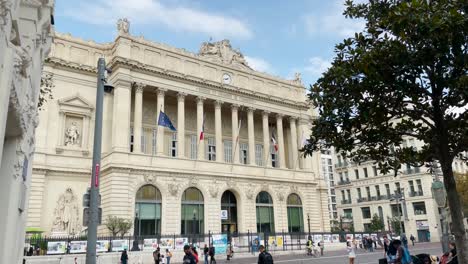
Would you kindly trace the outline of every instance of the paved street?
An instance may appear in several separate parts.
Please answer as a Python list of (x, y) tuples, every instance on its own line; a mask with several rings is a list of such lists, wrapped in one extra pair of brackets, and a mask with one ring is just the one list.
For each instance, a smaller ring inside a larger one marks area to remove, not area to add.
[[(326, 252), (325, 256), (317, 258), (309, 257), (305, 255), (288, 255), (274, 256), (274, 263), (290, 263), (299, 264), (304, 263), (329, 264), (334, 263), (341, 264), (348, 263), (347, 255), (345, 250), (336, 251), (327, 253)], [(410, 251), (412, 255), (423, 253), (427, 253), (435, 255), (439, 255), (441, 251), (440, 243), (424, 243), (420, 244), (416, 244), (414, 248), (410, 246)], [(363, 251), (359, 251), (355, 264), (371, 264), (378, 263), (378, 259), (383, 256), (383, 250), (379, 249), (378, 251), (372, 253), (368, 253)], [(257, 258), (255, 257), (248, 258), (244, 258), (234, 259), (228, 263), (226, 260), (216, 262), (219, 263), (244, 264), (256, 264)]]

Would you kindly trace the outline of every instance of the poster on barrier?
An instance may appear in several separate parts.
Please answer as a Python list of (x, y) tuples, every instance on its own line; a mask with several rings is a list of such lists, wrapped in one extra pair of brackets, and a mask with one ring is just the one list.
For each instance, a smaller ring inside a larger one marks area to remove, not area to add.
[(86, 252), (87, 242), (88, 241), (71, 241), (70, 244), (70, 253), (84, 253)]
[(162, 238), (160, 239), (160, 243), (159, 245), (162, 251), (162, 249), (165, 249), (163, 250), (168, 249), (172, 250), (174, 246), (174, 239), (172, 238)]
[(189, 244), (188, 239), (189, 238), (184, 237), (182, 238), (176, 238), (175, 241), (176, 249), (183, 249), (185, 245)]
[(373, 241), (377, 241), (377, 234), (375, 233), (374, 233), (370, 234), (370, 235)]
[(283, 238), (282, 236), (276, 236), (276, 243), (277, 247), (281, 247), (282, 248), (284, 243)]
[(352, 241), (354, 237), (354, 235), (352, 234), (346, 234), (346, 240), (348, 241)]
[(339, 243), (340, 242), (339, 235), (340, 234), (332, 234), (332, 242), (335, 243)]
[(357, 241), (361, 241), (362, 239), (362, 234), (355, 234), (355, 238)]
[(151, 251), (151, 252), (157, 249), (159, 245), (158, 240), (159, 239), (154, 238), (152, 239), (144, 239), (143, 250), (144, 251)]
[(333, 242), (332, 239), (332, 235), (330, 234), (324, 234), (323, 236), (323, 240), (325, 243), (329, 243)]
[(215, 246), (215, 254), (225, 254), (227, 250), (227, 235), (225, 234), (222, 234), (218, 235), (214, 235), (212, 236), (213, 242), (212, 241), (214, 248)]
[(123, 251), (124, 249), (128, 250), (129, 248), (128, 240), (113, 240), (112, 243), (112, 251), (114, 252)]
[(317, 234), (313, 235), (313, 241), (316, 243), (320, 242), (322, 239), (323, 238), (321, 234)]
[(365, 238), (367, 238), (371, 235), (369, 234), (363, 234), (364, 239)]
[(109, 248), (110, 242), (107, 240), (98, 240), (96, 243), (96, 251), (99, 252), (107, 252)]
[(237, 251), (240, 245), (240, 241), (239, 237), (232, 237), (232, 247), (235, 253)]
[(66, 248), (67, 242), (63, 241), (58, 241), (56, 242), (48, 242), (47, 245), (47, 254), (65, 254), (66, 252)]

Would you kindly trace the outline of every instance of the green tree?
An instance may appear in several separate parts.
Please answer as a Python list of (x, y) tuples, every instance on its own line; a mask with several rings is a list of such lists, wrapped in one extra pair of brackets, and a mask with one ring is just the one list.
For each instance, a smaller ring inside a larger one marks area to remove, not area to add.
[(382, 219), (376, 214), (374, 214), (371, 220), (371, 222), (369, 228), (370, 230), (368, 231), (377, 232), (381, 231), (385, 229), (385, 226)]
[(124, 219), (120, 219), (119, 224), (119, 232), (121, 236), (122, 239), (126, 233), (131, 229), (133, 225), (131, 221), (132, 220)]
[[(468, 149), (468, 111), (462, 109), (468, 105), (468, 15), (468, 2), (460, 0), (374, 0), (357, 4), (347, 0), (344, 15), (352, 19), (362, 19), (366, 21), (365, 29), (335, 46), (336, 55), (330, 67), (311, 89), (310, 98), (320, 115), (314, 122), (309, 144), (304, 147), (305, 155), (311, 155), (316, 151), (333, 146), (340, 153), (358, 162), (365, 160), (375, 160), (382, 172), (394, 171), (395, 176), (403, 163), (415, 166), (427, 165), (434, 161), (441, 165), (452, 221), (452, 227), (462, 263), (468, 263), (468, 242), (466, 238), (460, 201), (452, 168), (452, 163), (455, 157), (468, 160), (460, 154)], [(413, 137), (424, 145), (420, 148), (404, 147), (402, 143), (405, 137)]]
[(468, 173), (456, 173), (455, 176), (456, 177), (457, 189), (461, 198), (461, 202), (462, 204), (465, 217), (468, 217)]
[(119, 225), (121, 221), (121, 219), (115, 216), (108, 216), (106, 220), (105, 224), (107, 228), (111, 234), (113, 239), (118, 235), (120, 231), (120, 227)]

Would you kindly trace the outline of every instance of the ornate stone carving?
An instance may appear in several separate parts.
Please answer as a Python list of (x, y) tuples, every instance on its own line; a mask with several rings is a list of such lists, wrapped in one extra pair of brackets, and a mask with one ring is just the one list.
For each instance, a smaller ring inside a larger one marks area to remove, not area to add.
[(226, 183), (227, 187), (231, 189), (235, 188), (236, 186), (236, 182), (233, 178), (229, 178), (229, 179)]
[(171, 195), (175, 197), (178, 195), (180, 189), (180, 185), (178, 183), (174, 182), (173, 183), (169, 183), (168, 186), (168, 190), (170, 194)]
[(72, 189), (69, 186), (63, 194), (59, 196), (56, 207), (54, 211), (54, 221), (53, 223), (52, 232), (65, 232), (70, 235), (76, 234), (82, 230), (80, 230), (79, 215), (79, 211), (78, 200)]
[(290, 185), (290, 192), (292, 193), (296, 193), (297, 195), (298, 191), (298, 187), (296, 185), (292, 185), (291, 187)]
[(143, 93), (143, 92), (145, 85), (142, 83), (134, 83), (135, 92), (138, 93)]
[(254, 192), (252, 187), (248, 187), (245, 192), (246, 197), (248, 200), (252, 200), (254, 196)]
[(129, 21), (127, 18), (119, 19), (118, 19), (117, 23), (117, 27), (119, 35), (128, 35), (129, 33), (130, 22)]
[(294, 79), (291, 81), (295, 84), (299, 85), (303, 85), (302, 80), (301, 73), (297, 72), (296, 71)]
[(190, 175), (188, 183), (189, 187), (194, 186), (192, 187), (196, 187), (197, 186), (199, 181), (197, 177), (194, 175)]
[(28, 68), (31, 64), (31, 57), (25, 49), (21, 47), (15, 46), (14, 68), (15, 77), (18, 78), (27, 78), (27, 70)]
[(79, 143), (79, 141), (80, 133), (76, 122), (72, 122), (69, 128), (68, 127), (65, 133), (66, 138), (65, 142), (65, 146), (67, 146), (71, 145), (71, 146), (80, 144)]
[(212, 61), (220, 63), (229, 64), (238, 68), (246, 70), (253, 70), (247, 63), (242, 53), (237, 49), (233, 49), (231, 45), (229, 40), (225, 39), (217, 42), (210, 43), (212, 42), (203, 42), (200, 48), (199, 53), (200, 56)]
[(157, 178), (153, 175), (149, 174), (145, 174), (144, 177), (145, 182), (149, 184), (155, 183), (156, 179)]
[[(277, 197), (280, 202), (284, 201), (285, 197), (285, 194), (283, 192), (279, 191), (276, 192)], [(278, 188), (280, 188), (279, 186)]]
[(0, 26), (3, 26), (7, 24), (9, 20), (9, 15), (11, 11), (12, 3), (11, 1), (5, 0), (0, 0)]
[(212, 198), (216, 198), (218, 196), (219, 190), (218, 185), (218, 181), (216, 180), (214, 180), (212, 185), (213, 186), (209, 187), (209, 192)]

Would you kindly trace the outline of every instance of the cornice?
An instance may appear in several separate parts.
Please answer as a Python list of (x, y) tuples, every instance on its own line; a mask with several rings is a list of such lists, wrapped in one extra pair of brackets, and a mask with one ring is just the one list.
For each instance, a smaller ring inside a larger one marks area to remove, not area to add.
[(46, 59), (45, 64), (48, 65), (57, 67), (61, 67), (80, 71), (84, 72), (89, 73), (97, 74), (97, 67), (90, 66), (73, 62), (68, 61), (54, 57), (50, 57)]

